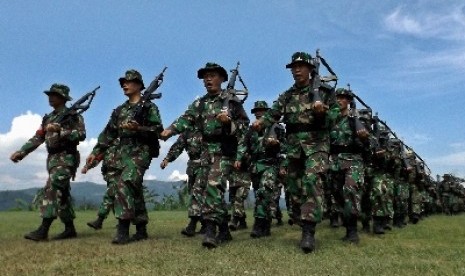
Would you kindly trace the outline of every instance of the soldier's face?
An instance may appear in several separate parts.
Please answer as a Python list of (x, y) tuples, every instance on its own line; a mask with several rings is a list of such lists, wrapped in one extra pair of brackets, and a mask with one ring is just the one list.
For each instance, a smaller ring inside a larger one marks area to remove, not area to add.
[(220, 91), (221, 89), (221, 85), (223, 81), (223, 78), (218, 72), (214, 71), (209, 71), (211, 72), (206, 72), (203, 77), (203, 79), (204, 85), (208, 93), (216, 93)]
[(302, 62), (299, 62), (294, 64), (291, 68), (291, 72), (293, 77), (295, 81), (295, 84), (299, 86), (307, 85), (309, 83), (311, 70), (307, 64)]
[(49, 101), (49, 105), (54, 108), (57, 108), (61, 106), (65, 105), (66, 101), (67, 100), (60, 95), (55, 93), (51, 93), (48, 95)]
[(122, 88), (126, 96), (130, 96), (135, 94), (140, 93), (142, 86), (140, 83), (131, 81), (126, 81), (122, 84)]
[(258, 119), (262, 117), (266, 111), (267, 110), (257, 110), (257, 112), (256, 110), (254, 114), (256, 118), (257, 119)]
[(349, 103), (350, 105), (350, 101), (347, 97), (343, 96), (337, 96), (336, 99), (339, 106), (341, 110), (347, 110)]

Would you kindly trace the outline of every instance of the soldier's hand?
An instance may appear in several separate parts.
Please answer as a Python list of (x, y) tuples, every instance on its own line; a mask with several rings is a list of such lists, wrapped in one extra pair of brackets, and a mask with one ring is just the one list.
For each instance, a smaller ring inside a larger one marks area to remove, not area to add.
[(95, 155), (91, 154), (86, 158), (86, 164), (91, 164), (95, 161), (96, 157)]
[(316, 114), (321, 114), (325, 113), (328, 108), (329, 110), (329, 107), (320, 101), (315, 101), (313, 104), (313, 109)]
[(238, 170), (241, 168), (241, 161), (235, 161), (234, 163), (234, 167), (237, 171)]
[(169, 129), (165, 129), (161, 132), (160, 136), (160, 140), (161, 138), (164, 142), (165, 141), (173, 135), (173, 131)]
[(260, 131), (262, 127), (262, 125), (261, 121), (257, 120), (254, 122), (253, 122), (251, 127), (256, 131)]
[(229, 123), (231, 120), (231, 119), (228, 114), (227, 112), (222, 112), (215, 117), (223, 124)]
[(10, 160), (14, 162), (15, 163), (16, 163), (24, 158), (24, 155), (19, 151), (14, 152), (10, 157)]
[(60, 124), (56, 123), (50, 123), (52, 124), (47, 124), (46, 127), (46, 131), (49, 132), (60, 132), (61, 128)]
[(129, 121), (125, 123), (122, 123), (120, 127), (123, 129), (131, 130), (135, 131), (138, 130), (140, 125), (135, 121)]
[(89, 169), (88, 168), (86, 164), (81, 170), (82, 175), (83, 174), (86, 174)]
[(163, 160), (160, 164), (160, 168), (163, 169), (165, 169), (167, 166), (169, 162), (167, 161), (169, 160), (164, 159)]
[(364, 139), (368, 138), (369, 134), (369, 132), (365, 129), (360, 129), (362, 130), (358, 130), (357, 133), (358, 137), (362, 139)]
[(287, 169), (283, 167), (282, 166), (279, 170), (279, 174), (281, 177), (285, 177), (287, 174)]

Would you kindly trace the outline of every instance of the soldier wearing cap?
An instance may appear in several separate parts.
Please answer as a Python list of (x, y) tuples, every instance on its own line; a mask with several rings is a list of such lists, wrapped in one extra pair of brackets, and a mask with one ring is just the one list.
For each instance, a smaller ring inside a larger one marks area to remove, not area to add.
[[(109, 150), (115, 140), (119, 140), (116, 157), (122, 166), (117, 176), (118, 180), (113, 187), (115, 196), (114, 207), (115, 216), (118, 220), (117, 232), (111, 243), (118, 244), (123, 244), (148, 238), (147, 229), (148, 217), (143, 194), (143, 177), (150, 164), (153, 157), (157, 157), (159, 148), (158, 139), (159, 134), (163, 128), (158, 108), (153, 102), (148, 101), (143, 104), (143, 115), (139, 118), (134, 119), (134, 110), (141, 100), (141, 92), (145, 87), (140, 73), (135, 70), (128, 70), (119, 80), (121, 87), (128, 100), (114, 110), (106, 126), (99, 136), (97, 143), (86, 160), (87, 164), (92, 164), (98, 156)], [(129, 230), (131, 221), (136, 227), (136, 232), (130, 239)]]
[(42, 197), (40, 208), (42, 223), (38, 229), (23, 236), (27, 239), (36, 241), (47, 240), (50, 226), (55, 218), (59, 217), (65, 226), (65, 231), (53, 238), (56, 239), (64, 239), (73, 238), (77, 236), (73, 221), (75, 217), (71, 199), (70, 188), (70, 181), (75, 175), (76, 170), (79, 165), (79, 153), (76, 148), (79, 142), (84, 140), (86, 136), (84, 121), (82, 115), (73, 115), (60, 123), (55, 122), (67, 111), (66, 102), (73, 99), (68, 95), (70, 90), (68, 86), (61, 84), (53, 84), (49, 90), (43, 92), (48, 95), (50, 107), (54, 108), (52, 112), (44, 116), (41, 125), (32, 138), (17, 151), (11, 155), (10, 159), (15, 163), (21, 160), (43, 143), (45, 142), (48, 153), (47, 162), (47, 168), (49, 176), (46, 184), (44, 188), (40, 190)]
[[(208, 248), (217, 247), (218, 243), (225, 242), (232, 239), (228, 226), (228, 217), (224, 194), (232, 167), (237, 147), (237, 142), (244, 134), (247, 128), (249, 120), (240, 101), (230, 101), (230, 116), (227, 111), (222, 110), (223, 104), (228, 97), (227, 91), (221, 88), (221, 84), (229, 79), (226, 70), (218, 64), (209, 62), (197, 72), (198, 79), (202, 79), (207, 92), (203, 97), (194, 101), (185, 112), (161, 133), (162, 138), (167, 139), (172, 136), (193, 129), (202, 135), (201, 165), (201, 172), (196, 185), (203, 188), (205, 197), (202, 206), (202, 216), (205, 222), (206, 230), (202, 245)], [(215, 237), (218, 228), (218, 236)]]
[(351, 91), (343, 88), (336, 89), (336, 98), (339, 108), (331, 110), (329, 117), (331, 127), (330, 134), (330, 159), (329, 180), (333, 199), (332, 206), (338, 210), (332, 214), (342, 214), (344, 225), (346, 228), (346, 234), (342, 240), (353, 243), (359, 243), (359, 238), (357, 231), (357, 223), (361, 210), (361, 197), (364, 184), (364, 166), (363, 154), (366, 148), (369, 148), (368, 131), (366, 128), (356, 129), (355, 125), (358, 118), (349, 114), (349, 108), (350, 104), (353, 100), (353, 95)]
[(301, 221), (302, 231), (302, 238), (300, 244), (301, 249), (306, 253), (312, 252), (316, 246), (314, 237), (316, 225), (322, 218), (322, 211), (323, 184), (328, 169), (329, 135), (327, 121), (327, 110), (334, 102), (334, 95), (317, 87), (317, 72), (312, 58), (309, 54), (302, 52), (297, 52), (292, 55), (292, 61), (285, 67), (290, 69), (294, 80), (294, 85), (279, 96), (270, 109), (265, 113), (263, 117), (253, 123), (253, 127), (257, 130), (268, 127), (277, 122), (282, 117), (283, 122), (286, 126), (286, 162), (287, 170), (282, 170), (282, 174), (287, 173), (287, 186), (293, 210), (294, 221)]
[[(272, 125), (259, 131), (254, 131), (251, 127), (243, 139), (239, 142), (238, 151), (236, 155), (235, 167), (240, 168), (247, 159), (250, 159), (250, 168), (252, 183), (255, 195), (255, 200), (254, 217), (255, 219), (252, 231), (250, 235), (253, 238), (258, 238), (270, 235), (271, 222), (274, 214), (276, 217), (277, 208), (274, 196), (277, 192), (278, 188), (278, 170), (279, 170), (282, 145), (284, 138), (284, 129), (278, 122)], [(267, 110), (269, 110), (268, 104), (264, 101), (256, 101), (251, 113), (255, 115), (256, 119), (260, 119)]]

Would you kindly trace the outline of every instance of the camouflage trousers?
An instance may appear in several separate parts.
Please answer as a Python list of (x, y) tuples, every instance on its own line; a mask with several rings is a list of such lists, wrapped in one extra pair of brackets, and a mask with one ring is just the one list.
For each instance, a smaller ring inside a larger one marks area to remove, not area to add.
[(250, 177), (250, 173), (236, 170), (232, 170), (230, 178), (229, 187), (229, 200), (231, 207), (231, 212), (233, 216), (238, 217), (246, 217), (245, 210), (245, 201), (247, 200), (250, 189), (251, 181)]
[(143, 177), (150, 164), (151, 159), (148, 152), (140, 150), (134, 150), (125, 147), (122, 151), (122, 155), (121, 159), (122, 169), (118, 179), (114, 205), (115, 217), (119, 219), (130, 220), (135, 224), (144, 223), (148, 223), (148, 218), (143, 191)]
[(49, 169), (49, 176), (45, 186), (42, 190), (43, 193), (40, 197), (40, 207), (39, 207), (42, 218), (54, 218), (59, 217), (62, 222), (69, 222), (75, 219), (75, 213), (72, 204), (70, 181), (74, 169), (66, 166), (57, 166)]
[(202, 183), (198, 183), (199, 177), (198, 177), (201, 170), (200, 165), (199, 164), (195, 165), (188, 165), (187, 171), (188, 179), (188, 184), (187, 182), (188, 188), (189, 197), (188, 206), (188, 217), (201, 217), (201, 210), (202, 202), (204, 201), (203, 197), (204, 191), (205, 186), (202, 186)]
[(101, 203), (98, 210), (98, 216), (106, 218), (110, 212), (110, 211), (114, 210), (115, 195), (117, 188), (118, 179), (121, 172), (115, 168), (110, 168), (102, 172), (103, 177), (107, 184), (107, 188), (104, 195)]
[(420, 191), (418, 187), (415, 183), (410, 183), (409, 186), (410, 190), (409, 191), (409, 215), (420, 215), (422, 212), (422, 204), (423, 204), (422, 200), (422, 196)]
[(282, 219), (282, 212), (280, 206), (280, 202), (283, 186), (278, 180), (278, 181), (277, 185), (273, 185), (276, 187), (273, 190), (273, 199), (270, 206), (272, 217), (279, 220)]
[(204, 186), (203, 193), (202, 215), (203, 219), (213, 221), (219, 224), (227, 217), (228, 213), (224, 195), (229, 177), (232, 170), (233, 164), (232, 158), (220, 155), (221, 154), (210, 154), (207, 159), (208, 163), (201, 166), (201, 171), (199, 175), (200, 186)]
[(370, 198), (372, 210), (371, 211), (372, 216), (385, 217), (392, 216), (391, 211), (392, 213), (392, 191), (390, 188), (390, 184), (387, 177), (385, 173), (375, 171), (372, 178)]
[[(259, 218), (263, 218), (269, 220), (276, 216), (277, 209), (275, 196), (277, 188), (277, 176), (278, 170), (276, 166), (272, 164), (267, 165), (269, 166), (261, 166), (260, 165), (261, 169), (251, 175), (252, 181), (254, 189), (255, 198), (254, 217)], [(272, 213), (274, 208), (274, 214)]]
[(290, 204), (292, 209), (291, 213), (293, 217), (304, 221), (319, 222), (322, 220), (323, 204), (323, 185), (326, 180), (326, 176), (328, 165), (328, 154), (324, 152), (317, 152), (306, 157), (302, 152), (301, 158), (289, 158), (289, 164), (287, 170), (287, 190), (289, 193)]
[(394, 181), (394, 215), (407, 215), (408, 211), (409, 188), (409, 184), (406, 181), (402, 179), (399, 179)]
[(329, 171), (329, 181), (331, 184), (334, 202), (331, 204), (337, 209), (338, 213), (342, 213), (344, 220), (354, 216), (358, 217), (360, 215), (361, 205), (361, 191), (364, 185), (364, 169), (362, 157), (360, 155), (348, 153), (339, 153), (341, 154), (331, 156), (331, 163)]

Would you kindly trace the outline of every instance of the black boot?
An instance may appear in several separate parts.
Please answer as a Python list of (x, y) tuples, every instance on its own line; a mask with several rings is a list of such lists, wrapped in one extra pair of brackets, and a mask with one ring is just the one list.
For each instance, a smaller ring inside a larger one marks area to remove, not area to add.
[(89, 222), (87, 222), (87, 225), (92, 228), (96, 230), (100, 230), (102, 227), (103, 222), (105, 219), (105, 217), (99, 216), (98, 216), (96, 220)]
[(129, 243), (130, 241), (129, 234), (130, 220), (125, 220), (119, 219), (119, 222), (117, 226), (117, 232), (115, 237), (113, 238), (112, 243), (115, 244), (120, 244), (120, 245)]
[(192, 237), (195, 236), (195, 231), (197, 223), (200, 219), (200, 217), (191, 217), (190, 220), (189, 224), (181, 231), (181, 235), (182, 234), (188, 237)]
[(29, 233), (25, 235), (24, 236), (25, 239), (27, 239), (35, 241), (46, 241), (48, 238), (48, 232), (51, 225), (54, 219), (52, 218), (43, 218), (42, 223), (38, 228), (38, 229)]
[(233, 216), (232, 221), (228, 223), (229, 228), (231, 231), (235, 231), (237, 230), (239, 226), (239, 222), (240, 218), (237, 216)]
[(391, 219), (387, 216), (385, 216), (383, 222), (383, 228), (386, 230), (392, 230), (391, 221)]
[(65, 230), (61, 233), (54, 237), (53, 238), (54, 240), (58, 240), (74, 238), (78, 236), (77, 235), (73, 221), (68, 221), (70, 222), (65, 222)]
[(203, 235), (204, 233), (205, 235), (206, 229), (206, 225), (204, 220), (202, 219), (200, 219), (201, 224), (201, 228), (199, 229), (198, 233)]
[(359, 237), (357, 231), (357, 220), (356, 216), (352, 216), (346, 220), (345, 225), (346, 229), (346, 233), (345, 237), (342, 238), (343, 241), (353, 243), (358, 243), (359, 241)]
[(417, 224), (420, 219), (420, 215), (415, 213), (413, 213), (410, 217), (410, 222), (413, 224)]
[(265, 224), (266, 222), (264, 218), (257, 218), (256, 216), (254, 223), (252, 231), (250, 235), (253, 238), (259, 238), (264, 236), (264, 230)]
[(371, 228), (370, 225), (370, 219), (368, 218), (364, 218), (362, 221), (362, 228), (363, 232), (368, 233), (369, 233)]
[(217, 243), (224, 243), (232, 240), (233, 239), (229, 230), (228, 224), (228, 220), (227, 219), (223, 219), (223, 220), (219, 226), (218, 229), (218, 234), (216, 237)]
[(271, 234), (271, 226), (272, 220), (271, 218), (269, 219), (265, 219), (263, 225), (263, 236), (270, 236)]
[(398, 214), (394, 216), (393, 221), (393, 226), (399, 228), (403, 228), (404, 226), (404, 216), (400, 214)]
[(385, 234), (384, 228), (383, 225), (384, 217), (376, 216), (374, 217), (373, 218), (373, 233), (376, 234)]
[(133, 241), (137, 241), (144, 240), (148, 239), (147, 227), (147, 222), (142, 222), (135, 225), (136, 227), (136, 232), (130, 239), (131, 243)]
[(309, 253), (314, 251), (315, 247), (315, 237), (314, 239), (316, 223), (314, 222), (306, 221), (302, 221), (302, 238), (300, 243), (300, 247), (304, 252), (305, 253)]
[(239, 223), (237, 227), (237, 230), (241, 230), (249, 228), (247, 227), (246, 216), (244, 215), (243, 217), (239, 217)]
[(216, 224), (214, 221), (210, 220), (205, 220), (205, 231), (204, 238), (202, 242), (202, 245), (210, 249), (212, 248), (216, 248), (217, 247), (216, 234)]
[(278, 217), (277, 219), (276, 226), (282, 226), (283, 224), (282, 217)]
[(339, 221), (339, 216), (336, 212), (335, 214), (331, 214), (330, 217), (330, 226), (333, 228), (338, 228), (340, 226)]

